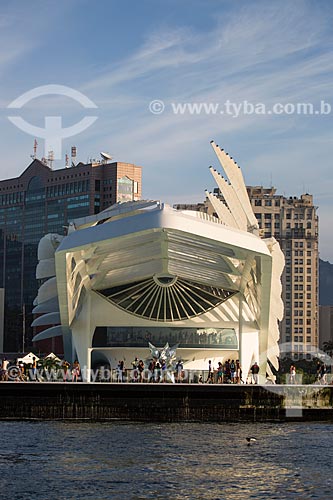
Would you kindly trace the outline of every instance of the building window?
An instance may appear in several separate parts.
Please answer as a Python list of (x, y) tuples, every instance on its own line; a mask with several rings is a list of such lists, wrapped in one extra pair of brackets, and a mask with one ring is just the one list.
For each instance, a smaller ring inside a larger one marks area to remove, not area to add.
[(118, 190), (117, 201), (132, 201), (133, 199), (133, 181), (126, 176), (123, 177), (119, 179), (118, 180)]

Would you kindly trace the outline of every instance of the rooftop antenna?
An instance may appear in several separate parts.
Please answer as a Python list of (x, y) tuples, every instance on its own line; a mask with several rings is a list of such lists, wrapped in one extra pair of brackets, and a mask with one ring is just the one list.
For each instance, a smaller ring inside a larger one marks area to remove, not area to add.
[(31, 155), (32, 160), (33, 159), (36, 159), (37, 155), (37, 148), (38, 144), (36, 138), (34, 141), (33, 151), (34, 151), (33, 155)]
[(105, 164), (112, 160), (112, 156), (108, 153), (104, 152), (101, 152), (100, 155), (102, 158), (102, 163)]
[(76, 160), (77, 152), (77, 148), (76, 146), (72, 146), (71, 149), (71, 163), (72, 167), (76, 166), (74, 160), (75, 158)]
[(54, 153), (53, 151), (49, 151), (48, 154), (48, 160), (49, 166), (52, 170), (53, 169)]

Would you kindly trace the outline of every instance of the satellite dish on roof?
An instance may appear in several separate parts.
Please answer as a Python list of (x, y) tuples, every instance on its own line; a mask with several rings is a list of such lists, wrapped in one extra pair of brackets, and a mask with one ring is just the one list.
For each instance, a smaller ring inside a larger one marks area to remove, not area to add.
[(102, 158), (103, 161), (107, 161), (112, 160), (112, 156), (108, 153), (104, 152), (101, 152), (100, 154)]

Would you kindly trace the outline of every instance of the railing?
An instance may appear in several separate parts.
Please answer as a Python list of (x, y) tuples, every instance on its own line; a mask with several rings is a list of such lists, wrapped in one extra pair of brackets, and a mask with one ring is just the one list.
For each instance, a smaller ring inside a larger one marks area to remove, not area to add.
[[(205, 383), (213, 384), (224, 383), (232, 383), (232, 381), (225, 376), (219, 377), (217, 371), (211, 372), (207, 370), (181, 370), (180, 372), (167, 370), (157, 369), (153, 371), (146, 369), (140, 374), (137, 369), (126, 369), (121, 373), (116, 369), (109, 370), (109, 369), (93, 371), (92, 381), (99, 382), (126, 383), (188, 383), (192, 384)], [(239, 383), (244, 383), (247, 381), (239, 381)]]

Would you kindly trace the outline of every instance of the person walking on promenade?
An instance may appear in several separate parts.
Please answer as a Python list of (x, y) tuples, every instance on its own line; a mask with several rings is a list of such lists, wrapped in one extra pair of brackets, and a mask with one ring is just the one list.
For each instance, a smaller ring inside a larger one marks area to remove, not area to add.
[(252, 366), (251, 369), (252, 376), (253, 382), (254, 384), (258, 384), (259, 380), (259, 374), (260, 368), (256, 361)]
[(222, 384), (223, 382), (223, 366), (221, 362), (218, 362), (217, 379), (217, 383), (218, 383)]
[(80, 375), (80, 365), (78, 361), (79, 360), (75, 360), (74, 365), (73, 363), (72, 377), (72, 381), (74, 382), (78, 382)]
[(154, 375), (155, 367), (156, 363), (154, 359), (152, 359), (149, 364), (148, 369), (148, 382), (154, 382)]
[(33, 381), (37, 381), (38, 380), (37, 377), (37, 361), (35, 357), (33, 357), (32, 362), (32, 369), (31, 371), (32, 375), (32, 379)]
[(139, 373), (138, 369), (139, 365), (139, 361), (137, 357), (135, 357), (135, 358), (131, 363), (132, 367), (131, 374), (131, 381), (135, 383), (139, 381)]
[(321, 374), (320, 383), (326, 385), (327, 383), (327, 367), (325, 363), (321, 366)]
[(236, 379), (236, 365), (234, 360), (232, 360), (230, 364), (230, 373), (231, 383), (235, 383)]
[(290, 372), (289, 383), (291, 384), (295, 384), (296, 382), (296, 367), (292, 364), (290, 367)]
[(236, 383), (239, 384), (242, 382), (242, 371), (241, 367), (240, 362), (239, 360), (236, 360)]
[(230, 383), (231, 377), (230, 363), (230, 359), (229, 358), (226, 362), (225, 360), (224, 371), (224, 383)]
[(161, 378), (161, 366), (158, 360), (155, 364), (154, 371), (154, 381), (155, 383), (159, 383)]
[(117, 382), (121, 382), (122, 384), (123, 380), (124, 362), (125, 361), (119, 360), (119, 361), (117, 367)]
[(3, 381), (7, 381), (8, 379), (8, 369), (9, 361), (8, 361), (5, 356), (2, 361), (1, 368), (1, 377), (0, 379)]
[(142, 382), (143, 380), (143, 375), (144, 375), (143, 373), (145, 369), (145, 366), (143, 360), (141, 359), (138, 364), (138, 370), (139, 378), (139, 382)]
[(208, 365), (208, 374), (206, 383), (212, 383), (212, 377), (213, 369), (211, 360), (209, 360)]
[(64, 360), (61, 365), (63, 374), (63, 381), (65, 382), (67, 381), (69, 377), (68, 376), (68, 370), (70, 366), (70, 363), (65, 360)]
[(163, 359), (161, 362), (161, 373), (160, 382), (166, 382), (167, 378), (167, 365), (165, 360)]

